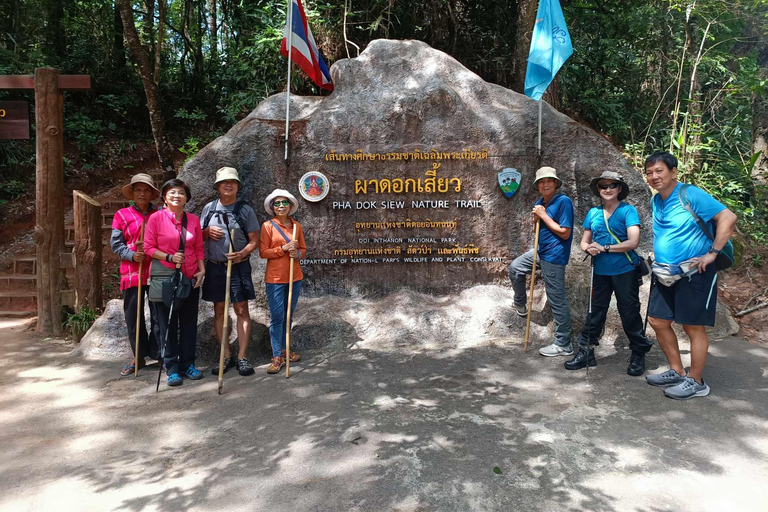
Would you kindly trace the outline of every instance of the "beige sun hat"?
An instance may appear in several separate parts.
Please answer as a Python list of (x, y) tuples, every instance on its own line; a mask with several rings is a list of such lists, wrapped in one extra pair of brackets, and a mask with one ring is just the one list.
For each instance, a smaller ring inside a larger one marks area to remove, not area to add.
[(535, 179), (533, 183), (533, 187), (536, 188), (537, 183), (542, 179), (547, 178), (551, 178), (557, 180), (557, 188), (560, 188), (562, 186), (562, 182), (559, 177), (558, 177), (554, 168), (547, 166), (539, 168), (536, 172)]
[(121, 192), (124, 197), (129, 200), (133, 200), (133, 186), (138, 183), (143, 183), (149, 186), (153, 189), (156, 194), (153, 194), (153, 198), (159, 196), (160, 192), (155, 186), (153, 178), (149, 174), (143, 173), (138, 173), (132, 177), (130, 183), (122, 187)]
[(223, 167), (218, 169), (216, 173), (216, 179), (213, 185), (214, 188), (217, 188), (217, 184), (223, 181), (230, 180), (236, 180), (241, 187), (242, 183), (238, 176), (238, 172), (235, 168), (231, 167)]
[(271, 215), (275, 215), (272, 205), (273, 200), (278, 197), (284, 197), (288, 199), (291, 204), (289, 215), (294, 215), (298, 208), (298, 202), (296, 198), (291, 193), (286, 190), (282, 189), (275, 189), (270, 193), (264, 201), (264, 207), (267, 213)]
[(603, 171), (601, 175), (592, 179), (590, 183), (590, 188), (595, 196), (601, 197), (598, 188), (598, 183), (602, 180), (611, 180), (619, 183), (621, 187), (621, 190), (618, 195), (617, 200), (623, 200), (629, 195), (630, 191), (628, 184), (624, 180), (622, 175), (617, 172), (611, 171)]

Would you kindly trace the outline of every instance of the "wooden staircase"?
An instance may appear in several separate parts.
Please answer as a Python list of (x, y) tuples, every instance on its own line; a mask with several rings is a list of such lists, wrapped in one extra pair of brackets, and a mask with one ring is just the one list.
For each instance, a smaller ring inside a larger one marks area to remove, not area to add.
[[(36, 292), (37, 278), (37, 257), (33, 254), (16, 256), (13, 260), (11, 273), (4, 274), (0, 272), (0, 317), (18, 317), (35, 316), (37, 312), (37, 296)], [(74, 274), (74, 267), (72, 253), (74, 245), (74, 225), (66, 225), (65, 230), (65, 251), (60, 254), (62, 271), (68, 282), (73, 284)], [(128, 206), (128, 201), (120, 200), (110, 200), (102, 203), (102, 236), (104, 245), (108, 245), (111, 232), (111, 224), (115, 213), (118, 209)], [(73, 289), (62, 290), (62, 305), (74, 306), (75, 300), (75, 294)]]

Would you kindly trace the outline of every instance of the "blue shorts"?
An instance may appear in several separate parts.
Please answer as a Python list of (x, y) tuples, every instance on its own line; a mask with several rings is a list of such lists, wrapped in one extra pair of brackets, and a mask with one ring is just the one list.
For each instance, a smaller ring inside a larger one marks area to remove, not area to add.
[[(216, 303), (225, 301), (226, 273), (226, 264), (217, 263), (209, 260), (205, 264), (206, 273), (202, 288), (202, 300)], [(255, 299), (255, 292), (251, 274), (251, 267), (248, 261), (243, 262), (232, 265), (230, 288), (230, 302), (234, 304), (245, 301)]]
[(666, 287), (655, 280), (649, 301), (649, 317), (672, 321), (682, 325), (705, 326), (714, 326), (717, 300), (717, 274), (714, 264), (710, 264), (703, 273), (695, 273), (688, 278), (684, 276), (670, 287)]

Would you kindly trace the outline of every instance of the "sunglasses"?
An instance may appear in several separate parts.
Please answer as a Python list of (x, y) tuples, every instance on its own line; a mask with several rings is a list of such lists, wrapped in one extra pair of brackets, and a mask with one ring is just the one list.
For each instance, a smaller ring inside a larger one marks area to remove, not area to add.
[(286, 200), (280, 200), (278, 201), (274, 201), (273, 204), (274, 207), (287, 206), (291, 205), (290, 201)]
[(601, 190), (615, 189), (620, 187), (621, 185), (618, 183), (613, 183), (609, 184), (598, 184), (597, 187)]

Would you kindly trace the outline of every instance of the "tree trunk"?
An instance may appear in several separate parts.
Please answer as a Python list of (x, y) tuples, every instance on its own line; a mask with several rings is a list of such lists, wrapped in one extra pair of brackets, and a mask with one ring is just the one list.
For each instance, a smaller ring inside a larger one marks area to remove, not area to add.
[(513, 56), (512, 83), (512, 89), (517, 92), (524, 93), (525, 76), (527, 67), (527, 59), (530, 48), (531, 36), (536, 17), (538, 2), (537, 0), (518, 0), (517, 25), (517, 34), (515, 40)]
[(63, 94), (58, 88), (59, 71), (52, 68), (36, 68), (35, 73), (36, 172), (36, 224), (34, 232), (37, 260), (37, 300), (38, 314), (37, 331), (56, 336), (62, 334), (61, 305), (61, 273), (60, 254), (64, 248), (63, 173)]
[(158, 86), (153, 79), (152, 71), (147, 54), (140, 41), (133, 17), (130, 0), (116, 0), (119, 6), (124, 29), (125, 38), (132, 55), (138, 66), (139, 73), (143, 83), (154, 141), (159, 161), (164, 173), (164, 179), (176, 176), (170, 147), (166, 140), (164, 132), (164, 118), (160, 107)]
[[(763, 185), (768, 185), (768, 96), (763, 90), (763, 95), (753, 91), (752, 100), (753, 123), (752, 128), (752, 153), (761, 152), (752, 170), (752, 174), (753, 178)], [(768, 80), (768, 42), (764, 42), (758, 53), (758, 63), (759, 67), (758, 78), (764, 80)]]
[(142, 30), (146, 44), (146, 48), (148, 48), (148, 54), (150, 54), (150, 60), (152, 60), (152, 55), (151, 55), (154, 39), (155, 41), (154, 30), (154, 20), (155, 0), (143, 0), (143, 17)]
[(121, 74), (125, 67), (126, 63), (123, 30), (123, 25), (118, 5), (116, 2), (114, 12), (113, 35), (113, 49), (114, 53), (113, 58), (113, 65), (115, 70), (120, 70)]
[(76, 296), (75, 309), (79, 313), (84, 306), (95, 310), (102, 308), (102, 228), (101, 205), (96, 201), (80, 191), (74, 190), (73, 195), (74, 203), (73, 207), (74, 215), (74, 246), (73, 253), (75, 269)]
[(207, 0), (208, 6), (208, 23), (210, 46), (210, 59), (212, 72), (215, 73), (218, 66), (218, 48), (217, 9), (216, 0)]
[(155, 51), (155, 65), (153, 74), (155, 83), (159, 85), (160, 81), (160, 72), (163, 42), (165, 31), (165, 26), (164, 26), (167, 9), (167, 0), (159, 0), (159, 18), (157, 27), (157, 43)]

